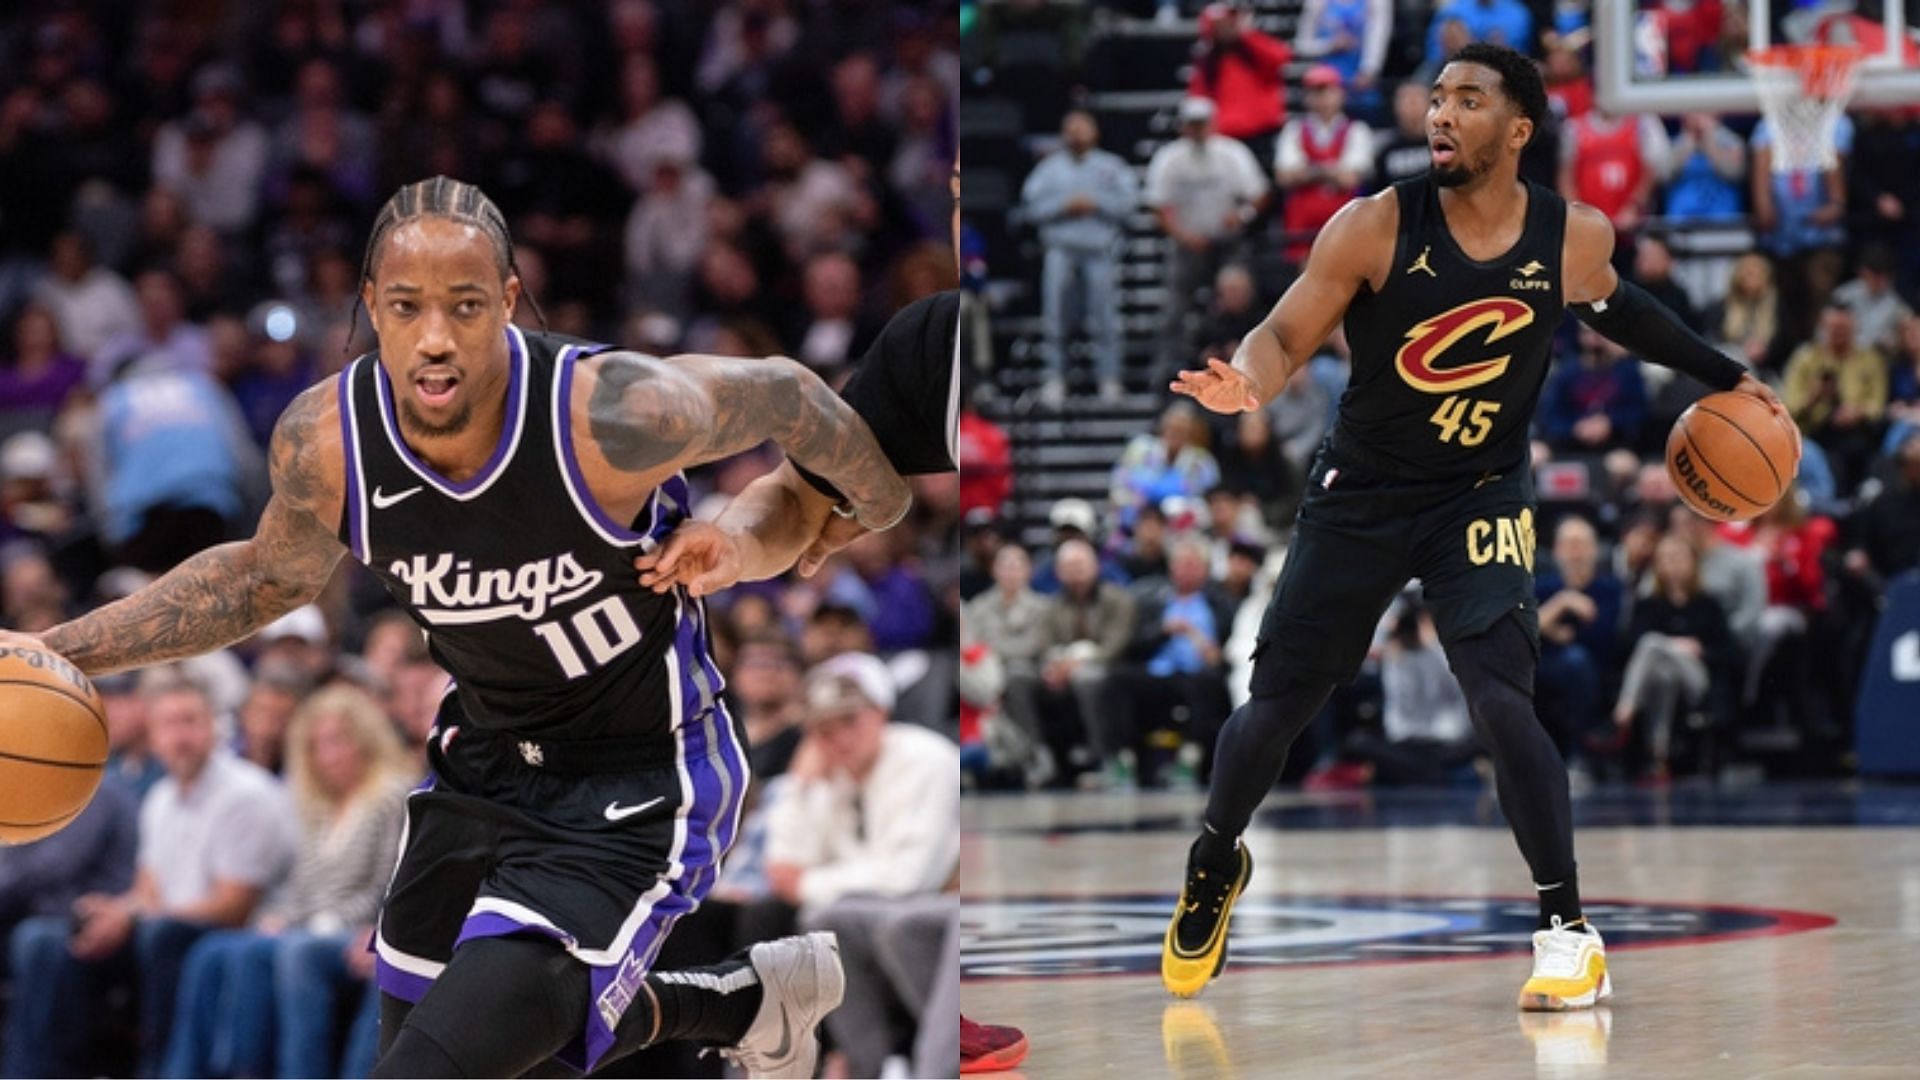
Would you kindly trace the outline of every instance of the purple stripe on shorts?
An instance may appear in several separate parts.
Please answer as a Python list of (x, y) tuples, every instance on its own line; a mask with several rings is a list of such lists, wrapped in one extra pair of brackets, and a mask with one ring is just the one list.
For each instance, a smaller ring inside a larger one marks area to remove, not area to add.
[(400, 970), (376, 955), (375, 972), (375, 983), (382, 992), (409, 1003), (418, 1003), (434, 983), (432, 979)]
[(348, 539), (351, 553), (360, 561), (365, 562), (371, 557), (361, 546), (360, 478), (357, 454), (357, 433), (351, 421), (351, 379), (360, 365), (356, 362), (349, 364), (339, 377), (337, 384), (339, 421), (342, 429), (345, 454), (345, 499), (347, 510)]

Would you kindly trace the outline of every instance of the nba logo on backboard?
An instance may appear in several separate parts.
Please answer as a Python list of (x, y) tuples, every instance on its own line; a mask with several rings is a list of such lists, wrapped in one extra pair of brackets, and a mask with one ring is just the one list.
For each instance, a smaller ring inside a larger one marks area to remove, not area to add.
[(1634, 76), (1640, 79), (1661, 79), (1667, 75), (1667, 43), (1668, 39), (1667, 16), (1662, 10), (1640, 11), (1635, 23), (1633, 38)]

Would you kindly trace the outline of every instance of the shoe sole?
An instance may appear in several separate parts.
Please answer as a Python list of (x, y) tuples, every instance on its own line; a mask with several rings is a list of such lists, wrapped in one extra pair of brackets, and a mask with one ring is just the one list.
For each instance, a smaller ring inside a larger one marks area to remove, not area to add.
[(960, 1074), (988, 1073), (1009, 1070), (1019, 1065), (1026, 1057), (1029, 1051), (1029, 1041), (1023, 1036), (1017, 1041), (999, 1049), (961, 1063), (959, 1069)]
[(1610, 974), (1604, 974), (1595, 992), (1564, 999), (1553, 995), (1522, 992), (1519, 1001), (1520, 1010), (1530, 1012), (1562, 1012), (1590, 1008), (1612, 996)]
[[(1179, 998), (1190, 998), (1196, 995), (1225, 968), (1228, 952), (1228, 929), (1234, 904), (1251, 879), (1252, 863), (1250, 853), (1241, 847), (1241, 872), (1223, 907), (1214, 939), (1197, 954), (1183, 955), (1179, 949), (1177, 933), (1180, 912), (1184, 909), (1186, 895), (1184, 886), (1163, 944), (1162, 979), (1168, 992)], [(1204, 964), (1207, 957), (1218, 948), (1211, 969), (1197, 978), (1194, 972), (1169, 970), (1174, 967)]]

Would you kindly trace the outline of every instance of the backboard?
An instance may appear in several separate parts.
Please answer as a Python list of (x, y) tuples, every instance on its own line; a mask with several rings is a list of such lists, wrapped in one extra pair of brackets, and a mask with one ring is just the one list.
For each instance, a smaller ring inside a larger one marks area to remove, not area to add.
[[(1681, 44), (1671, 8), (1684, 13), (1690, 5), (1660, 5), (1634, 0), (1595, 0), (1592, 13), (1594, 38), (1594, 80), (1597, 102), (1611, 112), (1675, 114), (1690, 112), (1758, 113), (1759, 99), (1753, 82), (1746, 72), (1744, 56), (1722, 57), (1715, 70), (1685, 72), (1673, 47)], [(1884, 0), (1870, 5), (1841, 0), (1787, 10), (1794, 0), (1724, 0), (1725, 19), (1746, 21), (1745, 48), (1794, 43), (1853, 44), (1869, 54), (1860, 74), (1855, 106), (1920, 105), (1920, 66), (1907, 20), (1907, 0)]]

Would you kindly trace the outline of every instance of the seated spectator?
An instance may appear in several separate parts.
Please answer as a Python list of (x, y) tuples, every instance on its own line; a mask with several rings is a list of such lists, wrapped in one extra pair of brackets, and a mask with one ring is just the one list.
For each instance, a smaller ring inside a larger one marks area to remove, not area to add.
[(1678, 536), (1668, 536), (1658, 543), (1653, 564), (1654, 594), (1635, 603), (1627, 637), (1632, 650), (1613, 715), (1614, 722), (1623, 732), (1637, 725), (1646, 733), (1653, 780), (1664, 781), (1670, 776), (1673, 724), (1687, 711), (1704, 705), (1715, 679), (1727, 679), (1729, 670), (1737, 663), (1738, 650), (1719, 604), (1703, 592), (1694, 548)]
[(816, 255), (807, 261), (803, 270), (803, 309), (798, 313), (789, 339), (795, 346), (792, 356), (830, 379), (867, 350), (881, 327), (863, 310), (861, 277), (857, 264), (848, 256), (836, 252)]
[(761, 149), (770, 180), (751, 200), (754, 209), (770, 218), (782, 240), (788, 258), (800, 263), (817, 250), (850, 250), (858, 226), (873, 209), (843, 165), (816, 157), (809, 139), (793, 124), (777, 123), (768, 129)]
[[(1669, 533), (1687, 541), (1694, 551), (1701, 591), (1716, 602), (1724, 616), (1736, 647), (1742, 657), (1749, 654), (1758, 641), (1760, 623), (1767, 603), (1766, 573), (1759, 554), (1728, 541), (1715, 523), (1688, 510), (1677, 507), (1671, 512)], [(1742, 669), (1730, 666), (1728, 674), (1739, 675)]]
[(1704, 329), (1704, 321), (1687, 291), (1673, 277), (1674, 260), (1671, 248), (1663, 237), (1643, 235), (1635, 242), (1633, 276), (1635, 282), (1681, 317), (1686, 324), (1697, 331)]
[(1248, 5), (1241, 3), (1211, 3), (1200, 13), (1199, 36), (1193, 48), (1192, 72), (1186, 90), (1188, 97), (1212, 100), (1218, 111), (1217, 130), (1221, 135), (1247, 143), (1258, 159), (1266, 160), (1269, 144), (1285, 121), (1285, 96), (1281, 73), (1292, 57), (1290, 46), (1255, 27)]
[(1569, 121), (1562, 139), (1558, 186), (1563, 197), (1587, 203), (1606, 214), (1623, 241), (1616, 250), (1616, 265), (1620, 264), (1628, 241), (1653, 212), (1652, 194), (1667, 170), (1670, 142), (1657, 115), (1643, 114), (1619, 117), (1597, 107), (1591, 113)]
[(313, 685), (304, 671), (284, 662), (258, 664), (252, 683), (238, 715), (238, 730), (234, 750), (240, 756), (271, 773), (282, 775), (288, 750), (289, 733), (297, 709)]
[[(16, 927), (31, 917), (65, 919), (80, 896), (95, 894), (118, 895), (133, 885), (138, 839), (139, 797), (117, 777), (108, 777), (78, 817), (47, 838), (20, 845), (0, 847), (0, 965), (7, 961), (6, 949)], [(31, 989), (15, 984), (15, 996)]]
[(970, 638), (989, 647), (999, 661), (1004, 681), (1003, 710), (1016, 727), (1003, 739), (995, 763), (1026, 768), (1032, 785), (1044, 784), (1053, 774), (1052, 754), (1046, 743), (1038, 705), (1039, 665), (1048, 643), (1047, 600), (1031, 590), (1032, 563), (1024, 548), (1014, 543), (1000, 547), (992, 567), (996, 588), (973, 599), (963, 608), (962, 619)]
[(1666, 190), (1665, 214), (1676, 223), (1736, 220), (1742, 213), (1747, 151), (1746, 144), (1712, 113), (1696, 112), (1685, 115), (1679, 135), (1672, 141), (1671, 156), (1673, 166)]
[(743, 636), (735, 648), (726, 689), (732, 710), (746, 734), (752, 773), (756, 780), (769, 780), (784, 773), (801, 739), (801, 679), (804, 671), (800, 654), (792, 639), (774, 626)]
[(1710, 338), (1732, 349), (1752, 367), (1776, 367), (1774, 353), (1778, 327), (1778, 292), (1774, 285), (1772, 264), (1761, 254), (1750, 252), (1736, 259), (1725, 299), (1707, 318)]
[(620, 64), (619, 125), (597, 135), (597, 150), (635, 194), (652, 194), (660, 164), (671, 161), (682, 166), (700, 161), (704, 137), (697, 117), (685, 103), (662, 93), (659, 69), (652, 56), (645, 53), (626, 53)]
[(142, 312), (131, 285), (119, 273), (95, 262), (91, 243), (76, 229), (56, 234), (50, 252), (50, 272), (34, 290), (34, 300), (49, 311), (59, 326), (58, 342), (84, 360), (92, 358), (109, 340), (138, 331)]
[(1221, 267), (1214, 280), (1212, 299), (1201, 328), (1202, 356), (1231, 357), (1242, 338), (1264, 318), (1265, 310), (1260, 306), (1256, 283), (1250, 271), (1243, 264), (1233, 263)]
[(1854, 315), (1857, 341), (1885, 356), (1892, 355), (1898, 347), (1901, 322), (1913, 316), (1913, 310), (1893, 287), (1894, 259), (1891, 250), (1882, 244), (1874, 243), (1865, 248), (1861, 254), (1856, 278), (1837, 287), (1832, 294), (1833, 302), (1847, 307)]
[(900, 557), (905, 553), (896, 549), (901, 541), (911, 542), (912, 537), (905, 533), (868, 533), (844, 549), (844, 556), (872, 598), (873, 612), (865, 621), (872, 638), (872, 648), (885, 654), (923, 647), (929, 643), (935, 620), (934, 599), (918, 562)]
[[(1061, 542), (1054, 556), (1060, 589), (1051, 599), (1048, 614), (1048, 644), (1041, 667), (1040, 715), (1051, 719), (1070, 709), (1074, 717), (1053, 727), (1048, 736), (1059, 762), (1107, 766), (1116, 761), (1120, 746), (1108, 743), (1099, 720), (1106, 676), (1119, 661), (1133, 636), (1137, 604), (1128, 589), (1100, 577), (1100, 561), (1092, 546), (1081, 538)], [(1083, 730), (1090, 761), (1077, 760), (1071, 748), (1083, 744), (1078, 732)]]
[(1358, 115), (1373, 115), (1380, 103), (1378, 83), (1387, 45), (1393, 30), (1394, 9), (1390, 0), (1308, 0), (1300, 14), (1293, 48), (1302, 57), (1315, 58), (1337, 71)]
[(1282, 131), (1275, 156), (1275, 179), (1284, 199), (1283, 220), (1290, 239), (1283, 249), (1286, 258), (1302, 264), (1319, 229), (1360, 192), (1360, 185), (1369, 178), (1373, 161), (1372, 133), (1368, 125), (1347, 115), (1339, 73), (1325, 64), (1313, 67), (1304, 78), (1308, 112), (1290, 121)]
[[(1172, 544), (1166, 581), (1142, 584), (1133, 636), (1122, 663), (1107, 674), (1104, 706), (1089, 724), (1102, 730), (1097, 743), (1139, 754), (1153, 731), (1179, 724), (1182, 749), (1165, 781), (1179, 787), (1206, 777), (1218, 731), (1229, 711), (1221, 647), (1232, 620), (1233, 604), (1210, 584), (1211, 553), (1205, 538), (1185, 535)], [(1109, 778), (1116, 787), (1131, 783), (1124, 757), (1116, 755), (1118, 766)], [(1154, 777), (1141, 774), (1140, 781), (1149, 784)]]
[(993, 586), (992, 565), (998, 550), (1006, 542), (997, 515), (983, 509), (976, 508), (967, 512), (963, 520), (958, 581), (961, 599), (963, 603), (985, 593)]
[(1920, 315), (1909, 315), (1901, 320), (1897, 345), (1889, 355), (1890, 361), (1888, 419), (1898, 425), (1914, 426), (1920, 423)]
[(1592, 524), (1576, 514), (1560, 520), (1552, 541), (1553, 570), (1542, 569), (1535, 581), (1541, 642), (1536, 688), (1537, 711), (1553, 735), (1564, 758), (1572, 759), (1583, 751), (1586, 738), (1599, 733), (1603, 712), (1602, 694), (1616, 667), (1616, 650), (1626, 595), (1620, 580), (1601, 564), (1598, 540)]
[[(1222, 483), (1226, 488), (1252, 496), (1267, 521), (1285, 521), (1284, 509), (1286, 501), (1300, 490), (1304, 471), (1293, 457), (1300, 440), (1298, 435), (1283, 443), (1274, 431), (1274, 410), (1290, 397), (1284, 392), (1269, 407), (1241, 413), (1235, 419), (1234, 437), (1222, 446), (1220, 457)], [(1301, 384), (1312, 389), (1311, 379), (1290, 380), (1288, 388)], [(1316, 421), (1324, 416), (1323, 408), (1313, 415)], [(1308, 402), (1309, 410), (1318, 403)]]
[(991, 519), (998, 519), (1013, 491), (1014, 481), (1010, 438), (1002, 427), (982, 415), (968, 398), (961, 411), (958, 424), (958, 461), (960, 469), (960, 494), (958, 508), (962, 515), (969, 518), (982, 511)]
[[(1809, 636), (1816, 627), (1827, 631), (1826, 552), (1838, 542), (1838, 528), (1831, 518), (1809, 514), (1801, 491), (1792, 488), (1747, 530), (1753, 549), (1764, 559), (1769, 598), (1759, 621), (1743, 684), (1742, 704), (1749, 707), (1759, 703), (1763, 680), (1770, 674), (1778, 675), (1779, 691), (1768, 696), (1776, 715), (1781, 705), (1803, 725), (1823, 726), (1829, 721), (1814, 692), (1815, 653), (1833, 661), (1830, 670), (1838, 670), (1840, 661), (1825, 645), (1840, 636), (1829, 632), (1816, 641)], [(1771, 670), (1777, 657), (1779, 671)]]
[(895, 694), (885, 665), (868, 654), (845, 654), (827, 661), (808, 676), (806, 734), (787, 775), (787, 786), (768, 810), (767, 873), (776, 896), (799, 908), (803, 928), (837, 932), (848, 973), (846, 999), (827, 1022), (853, 1076), (878, 1076), (887, 1057), (909, 1051), (913, 1034), (892, 1019), (926, 996), (941, 938), (896, 940), (886, 931), (907, 912), (948, 891), (956, 880), (960, 839), (954, 825), (958, 808), (958, 752), (951, 741), (917, 724), (888, 722)]
[(29, 919), (14, 930), (10, 951), (12, 985), (34, 988), (16, 1002), (8, 1017), (2, 1067), (8, 1076), (95, 1075), (96, 1025), (115, 974), (130, 971), (137, 988), (140, 1076), (157, 1076), (171, 1025), (182, 966), (193, 944), (212, 929), (243, 926), (269, 891), (284, 876), (296, 846), (291, 806), (274, 777), (218, 747), (213, 706), (203, 690), (163, 667), (142, 677), (154, 751), (169, 772), (142, 803), (137, 870), (131, 892), (85, 894), (74, 901), (70, 915)]
[(1849, 308), (1836, 304), (1823, 310), (1818, 338), (1797, 348), (1787, 364), (1782, 399), (1807, 437), (1821, 443), (1829, 453), (1842, 490), (1850, 489), (1865, 478), (1867, 466), (1877, 448), (1888, 397), (1888, 368), (1880, 354), (1856, 337), (1854, 316)]
[(1127, 581), (1142, 581), (1167, 575), (1168, 516), (1160, 504), (1151, 502), (1141, 505), (1131, 529), (1127, 530), (1125, 543), (1116, 554)]
[(149, 748), (146, 698), (139, 691), (140, 676), (134, 673), (120, 673), (96, 678), (95, 685), (101, 696), (105, 710), (108, 738), (107, 780), (119, 782), (129, 790), (137, 807), (157, 783), (167, 775), (165, 767)]
[(1647, 398), (1639, 361), (1626, 355), (1624, 349), (1582, 324), (1578, 332), (1580, 351), (1577, 359), (1557, 363), (1543, 393), (1539, 415), (1540, 433), (1554, 450), (1565, 453), (1599, 455), (1609, 450), (1636, 447), (1647, 413)]
[(242, 110), (247, 99), (237, 74), (227, 67), (214, 65), (204, 68), (193, 80), (194, 109), (184, 117), (162, 125), (153, 140), (152, 169), (155, 183), (181, 195), (191, 221), (213, 227), (226, 235), (238, 235), (255, 226), (271, 144), (265, 129), (245, 116)]
[(1394, 605), (1381, 624), (1387, 631), (1380, 653), (1383, 738), (1362, 729), (1343, 742), (1341, 754), (1362, 764), (1357, 776), (1341, 766), (1322, 770), (1307, 780), (1314, 787), (1342, 786), (1350, 775), (1389, 786), (1446, 784), (1455, 772), (1481, 754), (1465, 698), (1451, 670), (1429, 610), (1411, 594)]
[(1426, 117), (1431, 87), (1410, 77), (1397, 86), (1393, 99), (1394, 130), (1384, 139), (1375, 138), (1375, 155), (1369, 188), (1373, 190), (1383, 189), (1398, 181), (1427, 173), (1431, 165), (1431, 151), (1426, 130)]
[(646, 195), (636, 200), (627, 219), (624, 240), (624, 261), (631, 299), (656, 308), (681, 320), (692, 314), (692, 293), (702, 257), (710, 237), (710, 208), (716, 195), (714, 181), (692, 157), (681, 157), (671, 150), (650, 155), (654, 168)]
[(1895, 576), (1920, 566), (1920, 429), (1909, 433), (1893, 455), (1895, 473), (1890, 483), (1862, 507), (1850, 523), (1848, 546), (1843, 565), (1849, 577), (1862, 582), (1871, 593), (1880, 594)]
[(1141, 505), (1177, 495), (1198, 499), (1220, 482), (1219, 466), (1206, 444), (1210, 432), (1197, 406), (1184, 402), (1175, 402), (1162, 413), (1158, 434), (1135, 435), (1112, 470), (1110, 500), (1122, 528), (1129, 526)]
[[(295, 802), (301, 839), (290, 879), (261, 908), (250, 929), (216, 930), (197, 941), (186, 958), (164, 1075), (177, 1077), (362, 1075), (373, 1060), (377, 993), (369, 991), (368, 970), (353, 954), (364, 953), (398, 850), (408, 790), (416, 778), (398, 737), (378, 703), (362, 690), (336, 685), (304, 702), (288, 736), (287, 782)], [(336, 1057), (335, 1018), (343, 999), (362, 1003), (345, 1066)]]
[(211, 341), (205, 328), (186, 320), (180, 282), (168, 271), (155, 269), (141, 273), (136, 280), (140, 320), (137, 326), (105, 341), (89, 358), (89, 384), (96, 392), (137, 365), (153, 370), (206, 374), (214, 369)]

